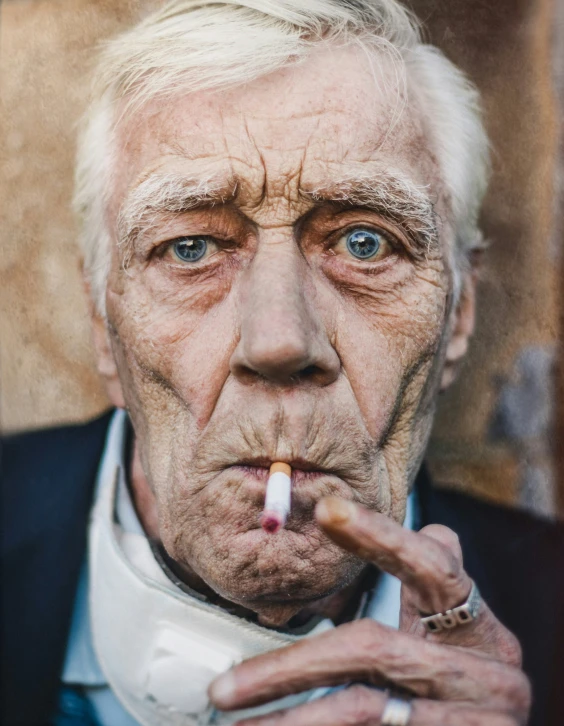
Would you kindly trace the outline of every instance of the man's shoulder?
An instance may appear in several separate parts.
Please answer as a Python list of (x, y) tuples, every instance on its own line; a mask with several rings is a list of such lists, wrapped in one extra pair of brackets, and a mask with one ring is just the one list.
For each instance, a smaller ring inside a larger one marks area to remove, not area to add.
[(564, 523), (546, 518), (515, 507), (511, 507), (491, 501), (479, 498), (458, 490), (434, 486), (429, 498), (427, 518), (429, 522), (438, 522), (447, 524), (461, 535), (472, 539), (475, 544), (486, 550), (495, 540), (498, 556), (510, 555), (525, 548), (546, 546), (553, 555), (564, 554)]
[(106, 434), (112, 412), (108, 411), (95, 419), (81, 424), (67, 425), (6, 435), (2, 437), (1, 455), (2, 485), (2, 498), (6, 527), (4, 534), (4, 546), (9, 549), (25, 538), (36, 533), (50, 522), (54, 524), (67, 512), (71, 515), (75, 505), (90, 499), (90, 493), (104, 446)]
[(97, 472), (104, 448), (111, 412), (85, 424), (65, 426), (10, 435), (2, 439), (2, 498), (3, 520), (2, 545), (2, 677), (1, 722), (34, 724), (47, 722), (59, 688), (59, 676), (63, 661), (80, 568), (85, 554), (88, 519)]
[(71, 424), (6, 434), (2, 436), (2, 465), (4, 474), (9, 475), (14, 472), (32, 470), (39, 463), (49, 464), (55, 462), (63, 450), (72, 460), (73, 453), (77, 451), (77, 447), (82, 450), (90, 448), (104, 438), (112, 413), (111, 409), (93, 419), (83, 423)]

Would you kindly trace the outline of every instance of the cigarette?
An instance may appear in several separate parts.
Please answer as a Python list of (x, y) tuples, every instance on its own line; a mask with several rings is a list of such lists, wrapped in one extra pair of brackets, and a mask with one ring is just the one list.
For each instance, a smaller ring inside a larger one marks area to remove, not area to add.
[(285, 524), (291, 508), (291, 466), (282, 462), (274, 462), (270, 467), (265, 500), (265, 504), (261, 519), (261, 525), (265, 532), (273, 534), (279, 531)]

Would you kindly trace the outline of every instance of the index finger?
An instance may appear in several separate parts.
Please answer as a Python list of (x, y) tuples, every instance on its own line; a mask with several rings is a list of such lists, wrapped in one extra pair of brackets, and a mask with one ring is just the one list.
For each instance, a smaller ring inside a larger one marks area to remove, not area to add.
[[(317, 520), (327, 534), (339, 545), (400, 579), (404, 585), (402, 592), (402, 614), (408, 602), (410, 611), (405, 618), (417, 628), (421, 614), (443, 613), (464, 603), (467, 599), (473, 583), (463, 567), (462, 552), (456, 534), (446, 527), (431, 525), (418, 533), (406, 529), (385, 515), (365, 509), (356, 504), (332, 497), (320, 501), (316, 509)], [(478, 649), (501, 661), (518, 667), (521, 662), (521, 648), (515, 636), (500, 623), (485, 602), (481, 601), (477, 618), (462, 627), (439, 632), (431, 638), (454, 645)]]
[(422, 612), (437, 613), (456, 606), (465, 601), (471, 591), (472, 581), (463, 568), (461, 554), (457, 557), (453, 551), (435, 539), (404, 528), (386, 515), (366, 509), (351, 502), (334, 497), (326, 497), (318, 503), (315, 514), (318, 522), (329, 537), (343, 548), (376, 565), (381, 569), (397, 577), (414, 591), (416, 607)]
[(359, 681), (379, 687), (394, 686), (419, 697), (463, 703), (473, 703), (506, 711), (516, 703), (527, 705), (528, 683), (520, 671), (494, 660), (461, 648), (454, 648), (425, 640), (411, 634), (395, 630), (371, 620), (365, 619), (345, 624), (311, 638), (306, 638), (286, 647), (250, 658), (222, 675), (211, 684), (208, 694), (215, 706), (224, 710), (247, 708), (270, 702), (282, 697), (320, 687), (330, 687)]

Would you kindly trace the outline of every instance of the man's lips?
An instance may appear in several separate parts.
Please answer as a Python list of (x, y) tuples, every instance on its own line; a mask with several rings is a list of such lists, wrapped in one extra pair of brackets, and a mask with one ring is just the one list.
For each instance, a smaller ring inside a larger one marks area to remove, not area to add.
[[(317, 469), (309, 469), (297, 468), (295, 460), (292, 465), (291, 480), (292, 484), (291, 493), (291, 508), (284, 528), (288, 531), (301, 532), (306, 521), (310, 523), (313, 517), (313, 509), (317, 501), (325, 495), (339, 491), (343, 485), (342, 481), (338, 480), (329, 472)], [(245, 529), (245, 535), (259, 531), (264, 535), (260, 514), (264, 507), (270, 467), (270, 461), (265, 464), (261, 460), (259, 465), (247, 461), (234, 463), (225, 470), (227, 476), (231, 475), (240, 482), (241, 489), (248, 502), (252, 502), (257, 508), (257, 515), (256, 528)]]
[[(283, 462), (288, 464), (292, 470), (291, 477), (293, 486), (302, 482), (310, 481), (320, 477), (326, 477), (332, 475), (330, 471), (321, 467), (317, 464), (300, 459), (294, 459)], [(273, 461), (265, 458), (260, 458), (256, 459), (249, 459), (236, 462), (228, 468), (232, 470), (238, 470), (257, 479), (266, 482), (268, 478), (270, 467)], [(276, 461), (282, 461), (280, 458)]]
[[(257, 543), (262, 542), (262, 536), (266, 536), (260, 525), (260, 515), (264, 507), (270, 467), (273, 460), (268, 457), (242, 458), (226, 464), (216, 476), (214, 490), (222, 493), (221, 500), (228, 520), (233, 522), (234, 529), (251, 541), (258, 537)], [(313, 511), (316, 504), (323, 496), (331, 495), (349, 499), (351, 493), (345, 479), (333, 471), (323, 468), (317, 463), (295, 458), (288, 458), (284, 461), (292, 467), (291, 509), (284, 530), (302, 535), (310, 531), (313, 525)]]

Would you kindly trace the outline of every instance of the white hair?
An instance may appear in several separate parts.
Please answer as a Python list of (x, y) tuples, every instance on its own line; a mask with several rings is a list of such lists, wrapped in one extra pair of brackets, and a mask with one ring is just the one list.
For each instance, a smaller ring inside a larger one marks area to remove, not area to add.
[(449, 204), (456, 242), (450, 254), (456, 294), (465, 260), (481, 241), (477, 220), (488, 177), (488, 142), (481, 120), (478, 92), (470, 82), (438, 49), (422, 43), (417, 21), (397, 0), (195, 0), (173, 0), (128, 31), (103, 45), (93, 85), (93, 97), (85, 115), (77, 155), (74, 207), (79, 218), (85, 270), (98, 311), (105, 312), (105, 288), (111, 260), (111, 234), (107, 222), (107, 206), (112, 186), (113, 140), (118, 104), (122, 113), (133, 114), (151, 100), (180, 92), (184, 93), (240, 86), (290, 64), (301, 63), (318, 44), (357, 44), (366, 50), (367, 65), (375, 62), (374, 50), (384, 50), (397, 61), (398, 76), (408, 97), (416, 97), (424, 114), (430, 145), (439, 163), (443, 192)]

